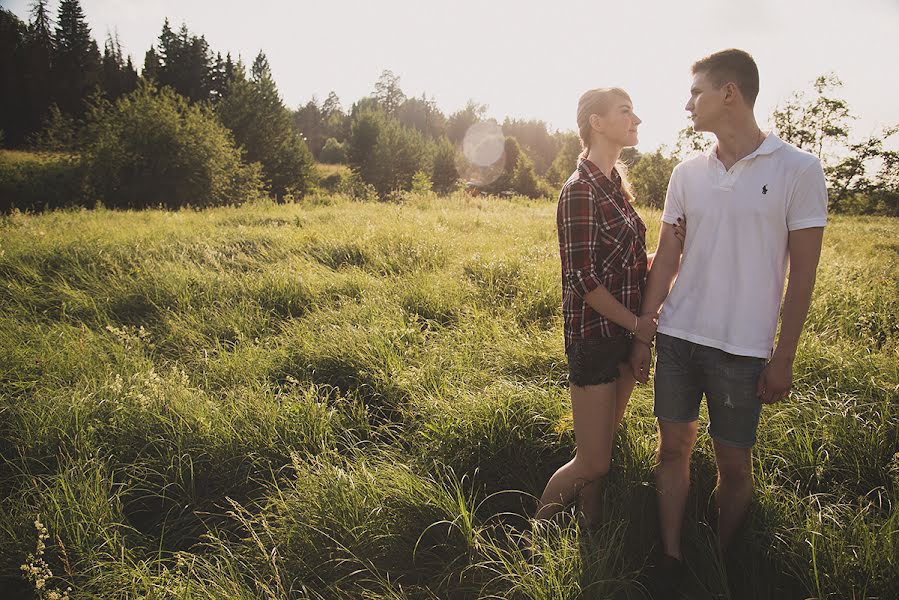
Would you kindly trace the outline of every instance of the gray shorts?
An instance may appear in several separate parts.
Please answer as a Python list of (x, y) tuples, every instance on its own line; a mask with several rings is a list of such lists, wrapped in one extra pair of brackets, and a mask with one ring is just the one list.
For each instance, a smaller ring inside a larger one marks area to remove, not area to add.
[(755, 444), (757, 427), (761, 410), (761, 402), (757, 395), (758, 378), (768, 361), (763, 358), (733, 355), (718, 349), (659, 333), (657, 337), (654, 388), (654, 414), (659, 420), (673, 422), (692, 422), (698, 419), (703, 393), (706, 397), (709, 417), (708, 431), (711, 437), (722, 444), (738, 448), (750, 448)]

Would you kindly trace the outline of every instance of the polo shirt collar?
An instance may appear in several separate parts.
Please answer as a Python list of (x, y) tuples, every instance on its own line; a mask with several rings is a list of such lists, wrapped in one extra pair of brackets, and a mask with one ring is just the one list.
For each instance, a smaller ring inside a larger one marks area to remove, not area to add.
[[(782, 140), (772, 132), (769, 132), (758, 148), (740, 160), (747, 160), (758, 156), (770, 154), (774, 152), (784, 144)], [(711, 160), (718, 161), (717, 150), (718, 146), (717, 141), (705, 155)]]
[(613, 167), (611, 175), (611, 180), (591, 161), (585, 158), (579, 158), (578, 163), (578, 171), (591, 183), (608, 194), (613, 194), (620, 190), (621, 186), (621, 178), (617, 168)]

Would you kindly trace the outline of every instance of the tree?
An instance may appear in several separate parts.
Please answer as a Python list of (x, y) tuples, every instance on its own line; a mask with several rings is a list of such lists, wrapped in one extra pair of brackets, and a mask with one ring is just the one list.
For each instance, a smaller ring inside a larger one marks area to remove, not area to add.
[(159, 62), (156, 77), (160, 85), (168, 85), (193, 102), (210, 100), (213, 90), (213, 59), (207, 43), (203, 36), (192, 35), (184, 23), (176, 34), (172, 30), (166, 18), (158, 42), (158, 50)]
[(21, 73), (24, 80), (21, 87), (25, 109), (19, 114), (23, 121), (23, 130), (30, 132), (37, 130), (47, 115), (54, 98), (54, 91), (52, 67), (52, 56), (54, 52), (53, 32), (47, 4), (44, 0), (39, 0), (31, 5), (31, 20), (25, 34), (21, 57)]
[(385, 113), (390, 116), (396, 116), (398, 108), (404, 101), (406, 97), (399, 85), (399, 77), (389, 70), (384, 70), (378, 80), (375, 84), (374, 91), (372, 95)]
[(433, 153), (431, 178), (434, 191), (441, 194), (445, 194), (451, 192), (455, 187), (459, 177), (456, 164), (456, 150), (452, 143), (445, 137), (437, 141)]
[(348, 161), (353, 171), (365, 182), (370, 182), (375, 179), (374, 164), (374, 148), (378, 140), (381, 131), (385, 125), (385, 117), (380, 111), (374, 110), (359, 111), (352, 119), (350, 136), (348, 142)]
[(524, 152), (531, 158), (538, 173), (545, 174), (551, 165), (558, 151), (556, 140), (549, 134), (545, 122), (538, 120), (520, 120), (505, 118), (502, 127), (504, 135), (515, 137)]
[(102, 62), (102, 77), (103, 87), (108, 98), (113, 100), (135, 89), (137, 85), (137, 73), (132, 64), (130, 56), (126, 60), (123, 55), (117, 31), (114, 36), (109, 34), (104, 45), (104, 52)]
[(421, 98), (407, 98), (400, 106), (397, 112), (397, 118), (404, 127), (416, 129), (424, 135), (432, 139), (436, 139), (444, 135), (446, 127), (446, 118), (441, 111), (437, 108), (435, 100), (429, 99), (423, 94)]
[(331, 91), (322, 105), (321, 109), (322, 115), (325, 120), (330, 119), (333, 115), (342, 113), (341, 104), (339, 98), (335, 92)]
[(162, 204), (168, 207), (238, 204), (260, 193), (261, 177), (258, 166), (245, 165), (229, 131), (219, 124), (211, 110), (201, 105), (189, 105), (186, 99), (169, 88), (157, 89), (153, 83), (144, 82), (133, 92), (111, 103), (102, 99), (92, 106), (87, 116), (88, 142), (83, 154), (89, 182), (95, 194), (111, 207), (140, 208)]
[(488, 105), (478, 104), (470, 99), (464, 108), (451, 115), (448, 119), (446, 130), (446, 134), (450, 141), (456, 145), (461, 144), (468, 129), (483, 118)]
[(29, 108), (29, 99), (26, 94), (7, 93), (7, 90), (21, 90), (25, 86), (22, 65), (27, 27), (13, 12), (0, 8), (0, 85), (4, 91), (0, 96), (0, 130), (4, 130), (7, 144), (14, 146), (20, 143), (33, 126), (22, 117)]
[(247, 161), (258, 161), (274, 195), (278, 198), (302, 196), (311, 188), (315, 179), (314, 158), (299, 133), (292, 125), (290, 112), (283, 104), (271, 75), (265, 55), (261, 51), (254, 62), (253, 78), (247, 81), (238, 68), (225, 96), (217, 105), (216, 112), (224, 125), (232, 131), (237, 142), (245, 149)]
[(782, 106), (777, 107), (772, 114), (772, 120), (780, 138), (819, 157), (823, 163), (829, 162), (836, 147), (845, 143), (849, 134), (848, 121), (856, 118), (849, 112), (848, 102), (832, 94), (843, 85), (841, 80), (833, 74), (825, 74), (817, 78), (813, 84), (815, 96), (808, 100), (804, 92), (797, 92)]
[(692, 125), (688, 125), (679, 131), (673, 154), (680, 159), (684, 160), (690, 156), (703, 153), (709, 150), (713, 146), (714, 141), (702, 132), (698, 132), (693, 129)]
[(578, 135), (572, 132), (556, 133), (557, 142), (559, 150), (546, 174), (549, 184), (556, 188), (560, 188), (565, 182), (575, 169), (577, 165), (577, 160), (582, 150)]
[[(847, 145), (848, 154), (836, 163), (824, 169), (830, 184), (829, 202), (832, 210), (839, 211), (845, 209), (845, 202), (854, 194), (864, 194), (882, 199), (890, 195), (894, 204), (899, 194), (899, 152), (884, 149), (884, 144), (886, 140), (899, 132), (899, 125), (888, 128), (859, 142)], [(867, 176), (869, 166), (878, 158), (882, 164), (876, 178), (872, 179)], [(885, 206), (886, 212), (896, 215), (898, 206)]]
[(305, 139), (307, 144), (314, 155), (318, 157), (324, 144), (325, 126), (323, 112), (319, 107), (314, 96), (308, 103), (300, 108), (293, 114), (292, 121), (297, 130), (301, 132)]
[(77, 117), (83, 115), (87, 108), (86, 98), (101, 84), (101, 62), (99, 50), (96, 43), (91, 37), (79, 0), (60, 0), (51, 60), (55, 87), (54, 100), (62, 112)]
[(629, 170), (628, 177), (634, 192), (635, 202), (655, 208), (662, 208), (665, 201), (669, 180), (674, 167), (681, 161), (675, 156), (665, 156), (660, 148), (654, 152), (642, 154), (637, 162)]
[(143, 70), (141, 74), (143, 78), (149, 81), (159, 82), (159, 73), (161, 69), (161, 60), (152, 44), (145, 54)]
[(347, 162), (347, 152), (344, 144), (332, 137), (327, 139), (321, 150), (319, 158), (320, 158), (321, 162), (331, 164), (343, 164)]
[[(876, 134), (857, 142), (850, 142), (850, 121), (854, 119), (847, 102), (835, 93), (843, 84), (833, 73), (818, 77), (813, 84), (813, 96), (809, 99), (803, 91), (794, 93), (790, 100), (775, 109), (771, 118), (778, 135), (782, 139), (818, 156), (822, 163), (828, 184), (830, 208), (836, 211), (847, 210), (847, 202), (852, 199), (855, 210), (884, 210), (888, 213), (898, 193), (896, 177), (891, 170), (897, 163), (896, 152), (884, 149), (884, 141), (899, 132), (898, 127), (889, 127)], [(882, 165), (873, 179), (868, 174), (878, 162)], [(863, 198), (868, 196), (868, 204), (883, 205), (884, 209), (870, 209)]]

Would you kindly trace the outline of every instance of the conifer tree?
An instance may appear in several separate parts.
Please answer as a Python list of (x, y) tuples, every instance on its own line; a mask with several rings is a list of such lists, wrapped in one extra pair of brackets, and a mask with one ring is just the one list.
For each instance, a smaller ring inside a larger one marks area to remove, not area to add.
[(78, 117), (82, 115), (86, 108), (86, 99), (100, 85), (101, 69), (101, 59), (97, 44), (91, 37), (79, 0), (60, 0), (51, 61), (55, 88), (54, 101), (64, 113)]

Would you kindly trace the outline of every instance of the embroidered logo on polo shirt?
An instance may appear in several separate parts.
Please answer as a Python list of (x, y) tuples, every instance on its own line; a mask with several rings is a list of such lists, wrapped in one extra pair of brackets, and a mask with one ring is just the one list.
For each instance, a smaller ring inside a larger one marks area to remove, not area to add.
[(765, 195), (766, 195), (768, 191), (767, 186), (768, 185), (763, 185), (762, 188), (762, 194)]

